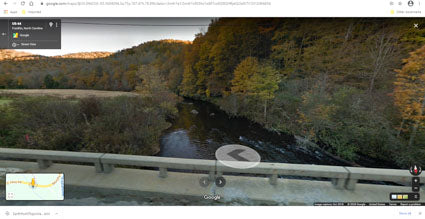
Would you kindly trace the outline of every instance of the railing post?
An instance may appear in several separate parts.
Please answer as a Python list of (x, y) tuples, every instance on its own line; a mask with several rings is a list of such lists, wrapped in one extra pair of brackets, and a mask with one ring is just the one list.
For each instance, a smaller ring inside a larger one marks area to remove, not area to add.
[(344, 178), (335, 178), (337, 179), (332, 179), (332, 183), (336, 189), (344, 189), (345, 183), (346, 183), (346, 179)]
[(159, 167), (159, 177), (162, 178), (166, 178), (167, 176), (167, 169), (164, 167)]
[(355, 187), (358, 180), (356, 179), (350, 179), (347, 181), (346, 188), (349, 190), (355, 190)]
[(278, 175), (276, 170), (273, 170), (273, 172), (269, 179), (269, 183), (272, 185), (276, 185), (277, 183), (277, 181)]
[(217, 177), (221, 177), (223, 173), (219, 171), (217, 171), (216, 176)]
[(38, 159), (37, 162), (40, 169), (45, 169), (51, 166), (52, 165), (52, 161), (48, 160), (46, 160)]
[(103, 172), (106, 173), (111, 173), (113, 171), (114, 167), (114, 165), (110, 164), (104, 164), (102, 165), (103, 167)]
[(96, 173), (102, 173), (103, 172), (103, 168), (101, 163), (100, 162), (96, 162), (94, 163), (95, 167)]
[(210, 181), (214, 181), (215, 179), (215, 171), (209, 171), (209, 177)]

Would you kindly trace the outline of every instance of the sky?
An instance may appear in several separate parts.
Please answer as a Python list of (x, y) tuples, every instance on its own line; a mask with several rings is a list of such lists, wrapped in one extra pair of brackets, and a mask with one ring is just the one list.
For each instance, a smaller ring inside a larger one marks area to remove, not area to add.
[(212, 18), (62, 18), (62, 41), (60, 50), (44, 49), (18, 50), (46, 56), (61, 55), (80, 52), (89, 52), (100, 51), (115, 52), (122, 49), (132, 47), (148, 41), (166, 39), (187, 40), (192, 41), (197, 33), (207, 30), (208, 26)]

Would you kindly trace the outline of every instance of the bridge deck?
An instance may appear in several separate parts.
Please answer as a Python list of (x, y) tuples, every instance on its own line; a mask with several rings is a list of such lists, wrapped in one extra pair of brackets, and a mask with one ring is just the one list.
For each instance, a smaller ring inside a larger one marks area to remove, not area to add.
[[(221, 201), (230, 201), (235, 199), (263, 201), (266, 202), (274, 202), (279, 204), (300, 205), (304, 204), (310, 205), (316, 202), (389, 202), (389, 193), (394, 192), (411, 192), (410, 186), (394, 186), (365, 184), (357, 183), (355, 191), (345, 190), (338, 190), (328, 181), (316, 181), (289, 179), (277, 179), (277, 185), (270, 185), (268, 178), (258, 177), (234, 176), (224, 175), (227, 182), (223, 188), (216, 187), (213, 183), (209, 186), (205, 188), (199, 185), (199, 179), (208, 174), (198, 174), (175, 172), (168, 172), (168, 178), (162, 178), (157, 176), (159, 171), (122, 168), (115, 168), (114, 171), (108, 174), (100, 173), (94, 173), (93, 166), (62, 164), (56, 163), (45, 169), (39, 169), (37, 162), (29, 162), (0, 160), (0, 168), (19, 168), (27, 172), (63, 172), (65, 175), (65, 185), (89, 187), (104, 189), (119, 189), (131, 191), (135, 191), (154, 192), (177, 195), (188, 195), (201, 198), (205, 195), (221, 195)], [(421, 202), (425, 201), (425, 193), (422, 189), (421, 194)]]

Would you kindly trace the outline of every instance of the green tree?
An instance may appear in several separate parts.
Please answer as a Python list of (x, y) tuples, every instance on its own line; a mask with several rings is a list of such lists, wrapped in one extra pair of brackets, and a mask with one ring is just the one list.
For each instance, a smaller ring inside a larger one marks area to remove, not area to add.
[(44, 87), (48, 89), (54, 89), (58, 87), (59, 85), (59, 83), (53, 79), (52, 75), (48, 74), (44, 77)]

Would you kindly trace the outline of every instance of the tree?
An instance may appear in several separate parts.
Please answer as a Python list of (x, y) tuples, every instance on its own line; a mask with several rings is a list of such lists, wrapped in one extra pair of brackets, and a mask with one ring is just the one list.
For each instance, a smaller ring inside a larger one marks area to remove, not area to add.
[(392, 34), (387, 33), (384, 29), (383, 31), (375, 36), (371, 37), (372, 39), (372, 43), (369, 48), (369, 53), (371, 57), (372, 64), (370, 76), (369, 91), (371, 93), (375, 86), (375, 82), (378, 77), (382, 74), (388, 72), (387, 66), (392, 63), (393, 63), (393, 59), (390, 59), (393, 55), (395, 48), (397, 38)]
[(166, 111), (166, 114), (174, 114), (178, 112), (175, 106), (177, 99), (176, 95), (170, 91), (167, 85), (166, 81), (159, 73), (158, 69), (149, 65), (143, 65), (139, 70), (139, 74), (142, 81), (139, 86), (136, 86), (136, 91), (140, 94), (145, 98), (150, 100), (156, 105), (160, 106), (160, 109)]
[(17, 76), (17, 84), (18, 88), (24, 88), (23, 79), (22, 75), (21, 77), (20, 75), (18, 78)]
[(172, 68), (170, 72), (168, 78), (168, 85), (169, 89), (177, 94), (180, 92), (179, 87), (182, 82), (183, 77), (182, 72), (183, 71), (179, 68), (180, 69)]
[(424, 106), (425, 108), (425, 45), (419, 49), (411, 53), (410, 52), (410, 57), (404, 60), (405, 64), (402, 69), (396, 70), (397, 74), (397, 79), (395, 83), (396, 87), (394, 92), (395, 96), (395, 104), (399, 108), (403, 120), (401, 125), (401, 129), (406, 121), (413, 123), (412, 125), (409, 142), (409, 148), (413, 145), (418, 128), (425, 125)]
[(233, 94), (245, 95), (256, 99), (263, 104), (263, 113), (264, 123), (267, 123), (267, 112), (268, 102), (274, 98), (274, 92), (278, 89), (278, 85), (280, 81), (279, 75), (277, 70), (273, 68), (270, 64), (264, 64), (260, 65), (257, 59), (252, 57), (248, 57), (239, 64), (236, 68), (234, 73), (234, 77), (232, 81), (232, 85), (231, 90)]
[(258, 73), (259, 68), (259, 64), (258, 59), (257, 59), (253, 57), (248, 57), (242, 61), (236, 68), (234, 72), (234, 77), (232, 81), (232, 85), (231, 89), (232, 93), (248, 94), (247, 93), (249, 88), (249, 84), (251, 79), (254, 75)]
[(268, 64), (263, 64), (260, 68), (258, 73), (253, 75), (252, 80), (251, 79), (249, 85), (252, 95), (258, 96), (260, 100), (264, 102), (264, 119), (267, 124), (267, 112), (268, 102), (274, 98), (274, 94), (277, 89), (278, 91), (278, 86), (280, 79), (277, 70), (272, 67), (272, 66)]
[(181, 86), (181, 90), (183, 95), (186, 96), (193, 96), (196, 92), (196, 81), (197, 81), (196, 77), (192, 68), (188, 66), (186, 66), (183, 74), (183, 78)]
[(58, 82), (57, 82), (53, 79), (52, 75), (48, 74), (44, 77), (44, 87), (48, 89), (53, 89), (58, 87)]

